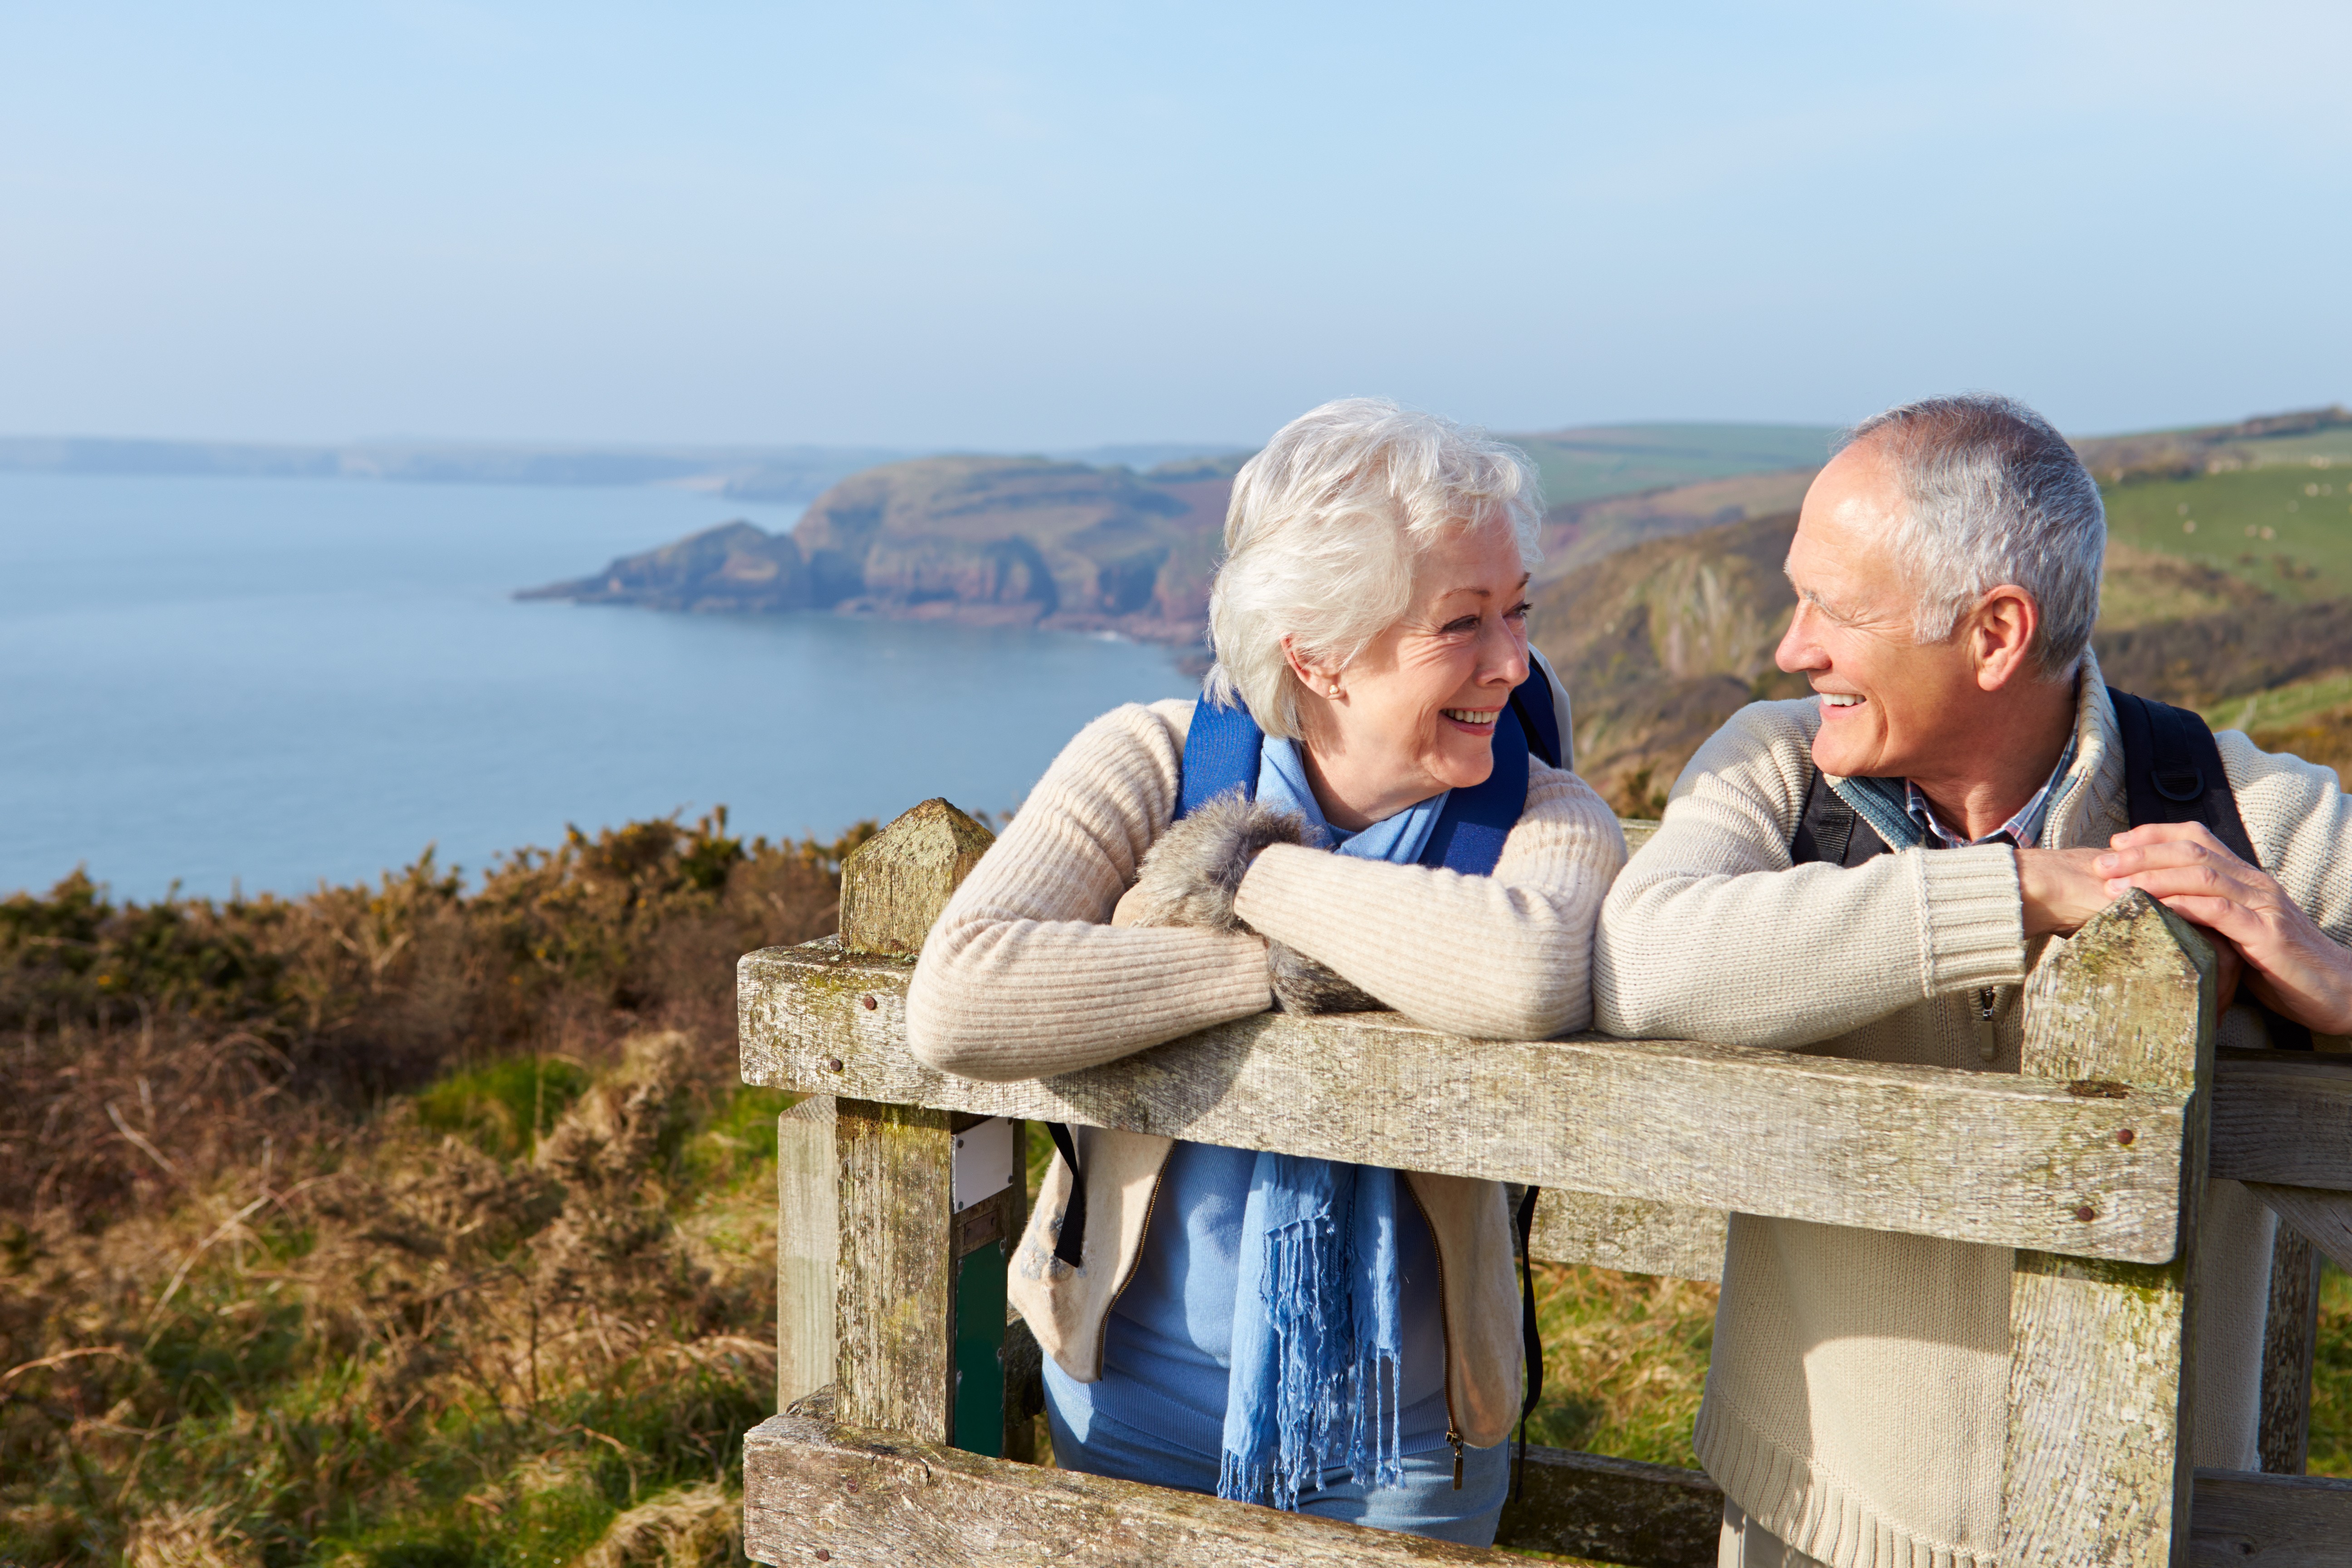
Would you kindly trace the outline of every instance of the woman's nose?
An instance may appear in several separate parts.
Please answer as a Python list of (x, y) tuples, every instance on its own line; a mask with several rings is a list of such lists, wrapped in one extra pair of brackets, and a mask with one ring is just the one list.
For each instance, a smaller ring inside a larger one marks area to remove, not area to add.
[(1515, 688), (1528, 678), (1530, 667), (1526, 638), (1514, 629), (1506, 626), (1500, 630), (1500, 646), (1491, 648), (1486, 676), (1489, 680), (1499, 677), (1507, 685)]

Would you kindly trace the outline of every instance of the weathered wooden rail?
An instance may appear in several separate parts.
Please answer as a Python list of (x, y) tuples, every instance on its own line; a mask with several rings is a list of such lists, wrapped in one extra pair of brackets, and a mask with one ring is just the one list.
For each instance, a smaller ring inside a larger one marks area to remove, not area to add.
[[(1961, 1239), (2015, 1247), (2004, 1564), (2352, 1563), (2352, 1483), (2304, 1478), (2319, 1247), (2352, 1266), (2352, 1058), (2215, 1051), (2210, 952), (2190, 930), (2139, 895), (2116, 904), (2039, 970), (2028, 990), (2023, 1073), (2008, 1075), (1891, 1066), (1681, 1041), (1465, 1042), (1384, 1015), (1246, 1018), (1103, 1067), (1037, 1082), (983, 1084), (924, 1068), (905, 1048), (905, 1001), (913, 952), (988, 836), (941, 801), (907, 814), (845, 867), (843, 937), (746, 955), (738, 973), (743, 1079), (810, 1093), (780, 1129), (779, 1414), (746, 1443), (746, 1551), (767, 1563), (1384, 1563), (1513, 1561), (1507, 1552), (1482, 1552), (1027, 1464), (1039, 1398), (1037, 1347), (1004, 1307), (1004, 1261), (1024, 1219), (1022, 1122), (1043, 1119), (1540, 1185), (1536, 1257), (1708, 1279), (1718, 1274), (1727, 1210)], [(2208, 1176), (2249, 1181), (2281, 1215), (2263, 1393), (2264, 1475), (2189, 1470), (2185, 1396), (2194, 1372), (2188, 1271)], [(1501, 1529), (1503, 1543), (1660, 1568), (1713, 1563), (1721, 1496), (1703, 1474), (1538, 1448)]]

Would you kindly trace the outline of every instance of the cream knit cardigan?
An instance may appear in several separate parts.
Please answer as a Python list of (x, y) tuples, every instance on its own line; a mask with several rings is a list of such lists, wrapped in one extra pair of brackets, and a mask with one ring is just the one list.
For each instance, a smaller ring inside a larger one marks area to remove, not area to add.
[[(1853, 868), (1790, 864), (1790, 847), (1811, 775), (1818, 704), (1803, 700), (1748, 706), (1704, 746), (1676, 782), (1661, 829), (1631, 862), (1607, 900), (1595, 942), (1596, 1026), (1616, 1035), (1690, 1037), (1864, 1059), (2014, 1072), (2020, 1064), (2019, 985), (2049, 949), (2024, 942), (2014, 855), (2005, 847), (1899, 851)], [(1696, 1446), (1702, 1463), (1754, 1521), (1800, 1552), (1840, 1568), (1990, 1568), (1997, 1561), (2005, 1428), (2011, 1253), (2005, 1248), (1735, 1215)], [(2254, 1438), (2273, 1220), (2240, 1184), (2214, 1181), (2200, 1239), (2195, 1463), (2237, 1469), (2258, 1468)], [(2225, 768), (2260, 862), (2339, 942), (2352, 939), (2352, 815), (2331, 771), (2259, 751), (2234, 731), (2218, 737)], [(2078, 754), (2049, 809), (2042, 847), (2100, 846), (2128, 826), (2119, 734), (2096, 662), (2085, 656), (2077, 715)], [(1997, 991), (2000, 1056), (1979, 1060), (1972, 1001), (1986, 986)], [(2225, 1045), (2266, 1044), (2251, 1009), (2233, 1006), (2222, 1024)]]
[[(1046, 1077), (1106, 1062), (1272, 1005), (1262, 937), (1190, 928), (1136, 928), (1108, 924), (1145, 853), (1173, 819), (1192, 701), (1123, 706), (1089, 725), (1067, 746), (950, 901), (925, 942), (907, 1003), (909, 1047), (932, 1067), (992, 1081)], [(1590, 938), (1601, 900), (1626, 854), (1615, 816), (1581, 779), (1531, 759), (1527, 803), (1490, 877), (1360, 859), (1282, 844), (1263, 850), (1241, 883), (1234, 908), (1255, 931), (1316, 958), (1423, 1025), (1468, 1037), (1545, 1038), (1588, 1024)], [(1052, 1258), (1070, 1178), (1057, 1156), (1012, 1268), (1011, 1294), (1048, 1354), (1081, 1382), (1099, 1377), (1103, 1321), (1139, 1258), (1169, 1140), (1079, 1129), (1089, 1214), (1080, 1268)], [(1517, 1413), (1518, 1309), (1502, 1190), (1491, 1182), (1412, 1176), (1439, 1249), (1447, 1321), (1449, 1409), (1474, 1447), (1498, 1442)]]

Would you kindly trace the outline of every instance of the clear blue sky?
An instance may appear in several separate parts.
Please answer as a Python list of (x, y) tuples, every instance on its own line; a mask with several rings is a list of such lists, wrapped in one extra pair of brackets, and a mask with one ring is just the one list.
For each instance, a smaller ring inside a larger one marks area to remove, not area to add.
[(1972, 385), (2016, 392), (2079, 432), (2214, 419), (2352, 397), (2352, 5), (2249, 3), (1576, 5), (469, 5), (0, 4), (0, 432), (310, 439), (377, 437), (1041, 447), (1158, 438), (1249, 440), (1325, 396), (1378, 391), (1503, 429), (1644, 417), (1843, 422), (1905, 395)]

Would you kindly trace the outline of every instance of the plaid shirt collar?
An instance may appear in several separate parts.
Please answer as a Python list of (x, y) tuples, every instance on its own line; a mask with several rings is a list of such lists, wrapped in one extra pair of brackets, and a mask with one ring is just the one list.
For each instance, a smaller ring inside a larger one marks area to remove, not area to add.
[(2016, 847), (2036, 847), (2053, 794), (2074, 761), (2078, 740), (2072, 736), (2053, 772), (2031, 799), (2001, 826), (1974, 841), (1944, 826), (1936, 816), (1932, 805), (1915, 782), (1904, 780), (1906, 811), (1923, 831), (1923, 843), (1953, 849), (2004, 840)]

